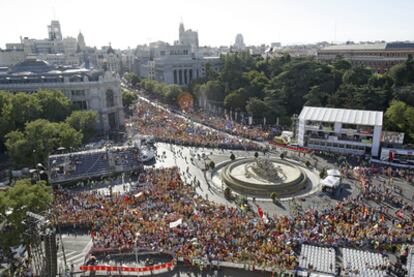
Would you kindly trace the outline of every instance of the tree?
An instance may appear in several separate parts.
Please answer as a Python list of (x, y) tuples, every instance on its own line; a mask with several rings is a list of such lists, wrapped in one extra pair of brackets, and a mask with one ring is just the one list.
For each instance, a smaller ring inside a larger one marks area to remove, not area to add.
[(259, 72), (255, 70), (252, 70), (247, 72), (243, 73), (243, 78), (247, 80), (248, 85), (246, 86), (247, 96), (250, 97), (256, 97), (260, 99), (264, 98), (264, 90), (266, 86), (267, 86), (269, 81), (265, 74), (263, 72)]
[(218, 102), (222, 103), (225, 97), (224, 87), (222, 85), (219, 81), (209, 81), (206, 83), (200, 86), (200, 92), (210, 101)]
[(135, 73), (129, 72), (125, 74), (124, 73), (124, 77), (128, 83), (130, 83), (134, 88), (140, 81), (140, 79)]
[(45, 163), (48, 157), (53, 151), (62, 146), (66, 148), (77, 147), (82, 143), (82, 134), (74, 129), (66, 123), (53, 123), (43, 119), (39, 119), (27, 124), (24, 131), (13, 131), (6, 135), (6, 148), (14, 166), (19, 167), (34, 165), (39, 162)]
[(343, 83), (347, 84), (358, 85), (364, 85), (368, 83), (369, 78), (370, 78), (372, 73), (371, 72), (368, 68), (360, 66), (357, 67), (346, 71), (345, 72), (343, 76)]
[(246, 90), (244, 88), (240, 88), (228, 94), (224, 99), (224, 106), (228, 109), (230, 109), (236, 111), (243, 111), (245, 110), (246, 102), (248, 98)]
[(27, 246), (29, 239), (24, 233), (27, 227), (24, 223), (26, 216), (26, 212), (29, 211), (39, 214), (48, 209), (52, 201), (51, 187), (46, 186), (46, 182), (42, 181), (32, 185), (29, 179), (23, 179), (18, 181), (6, 191), (0, 191), (0, 216), (4, 222), (8, 224), (8, 232), (3, 233), (0, 237), (0, 245), (5, 252), (9, 253), (9, 247), (18, 245), (23, 242)]
[(329, 95), (322, 91), (321, 90), (319, 86), (313, 86), (310, 90), (305, 96), (304, 94), (304, 100), (306, 100), (305, 104), (306, 106), (310, 106), (321, 107), (326, 106), (327, 100)]
[(275, 203), (277, 199), (277, 193), (275, 192), (271, 192), (270, 195), (271, 200), (272, 198), (273, 203)]
[(138, 96), (134, 92), (127, 90), (122, 90), (122, 102), (125, 109), (126, 109), (130, 108), (133, 103), (138, 99)]
[(9, 123), (9, 130), (22, 129), (26, 123), (34, 120), (40, 117), (42, 112), (42, 108), (38, 99), (26, 93), (18, 93), (10, 97), (10, 101), (3, 109), (2, 115)]
[(414, 88), (414, 84), (411, 84), (409, 85), (398, 87), (393, 88), (393, 94), (391, 98), (402, 101), (408, 105), (413, 106), (414, 106), (414, 92), (413, 94)]
[(85, 142), (88, 141), (94, 137), (96, 133), (96, 128), (98, 121), (98, 115), (96, 111), (75, 111), (71, 113), (71, 115), (66, 119), (66, 123), (70, 126), (76, 130), (81, 132), (83, 134), (83, 138)]
[(406, 62), (404, 63), (397, 64), (391, 67), (388, 71), (388, 76), (390, 76), (396, 86), (401, 86), (409, 84), (414, 82), (414, 66), (412, 58), (412, 56), (409, 56)]
[(41, 109), (40, 118), (46, 119), (46, 120), (59, 122), (64, 120), (69, 114), (71, 109), (71, 103), (69, 99), (60, 91), (48, 90), (42, 90), (38, 92), (31, 95), (37, 99), (40, 105)]
[(341, 71), (345, 71), (351, 69), (352, 66), (350, 62), (341, 58), (342, 57), (338, 57), (338, 58), (334, 60), (333, 65), (333, 67), (337, 70)]
[(177, 105), (177, 102), (178, 98), (183, 91), (181, 87), (177, 85), (173, 84), (175, 85), (169, 85), (167, 88), (165, 96), (166, 103), (170, 105)]
[(265, 117), (267, 117), (269, 113), (269, 108), (265, 102), (265, 101), (259, 99), (255, 97), (248, 99), (246, 106), (246, 110), (253, 115), (254, 118), (261, 120)]
[(384, 88), (388, 89), (392, 87), (393, 83), (393, 80), (387, 75), (376, 73), (375, 73), (369, 78), (368, 82), (369, 86), (377, 88)]
[(245, 78), (243, 78), (243, 73), (251, 70), (255, 68), (256, 63), (254, 59), (247, 50), (246, 52), (237, 53), (233, 54), (233, 53), (225, 55), (226, 56), (221, 56), (223, 63), (222, 69), (219, 78), (224, 87), (226, 92), (234, 90), (246, 86), (247, 82)]
[(414, 107), (408, 105), (401, 101), (393, 100), (390, 105), (386, 112), (384, 117), (385, 121), (385, 127), (390, 130), (396, 131), (403, 132), (407, 135), (406, 137), (410, 143), (414, 141)]
[[(314, 86), (319, 86), (321, 91), (331, 95), (336, 89), (336, 79), (331, 67), (309, 60), (294, 60), (284, 66), (284, 71), (271, 79), (266, 90), (273, 93), (266, 95), (269, 100), (278, 102), (285, 108), (288, 115), (292, 115), (301, 111), (305, 101), (304, 97), (310, 90)], [(279, 97), (284, 101), (280, 103)]]

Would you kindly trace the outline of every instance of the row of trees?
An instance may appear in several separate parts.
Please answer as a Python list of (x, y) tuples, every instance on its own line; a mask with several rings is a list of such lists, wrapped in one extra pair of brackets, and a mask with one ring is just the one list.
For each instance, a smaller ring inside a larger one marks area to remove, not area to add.
[(80, 111), (74, 110), (69, 99), (60, 91), (43, 90), (32, 94), (24, 93), (18, 93), (0, 92), (0, 148), (4, 151), (4, 145), (8, 153), (14, 166), (19, 167), (28, 166), (38, 162), (45, 162), (48, 155), (59, 147), (63, 147), (67, 148), (78, 147), (81, 143), (86, 142), (95, 136), (98, 117), (96, 111)]
[(183, 91), (182, 87), (179, 86), (174, 84), (170, 85), (153, 80), (149, 80), (145, 79), (140, 82), (140, 86), (150, 93), (152, 93), (152, 94), (163, 102), (170, 105), (175, 105), (177, 104), (177, 100), (180, 95)]
[[(360, 66), (354, 67), (347, 61), (338, 58), (330, 64), (321, 63), (309, 58), (292, 58), (288, 55), (280, 58), (263, 59), (262, 57), (253, 57), (246, 52), (222, 56), (223, 66), (219, 74), (206, 67), (206, 76), (191, 85), (191, 89), (197, 97), (204, 97), (213, 104), (224, 105), (225, 109), (250, 113), (259, 122), (265, 117), (268, 123), (274, 123), (277, 117), (282, 124), (288, 124), (291, 116), (299, 113), (304, 105), (387, 111), (385, 118), (385, 125), (390, 130), (407, 132), (408, 141), (414, 141), (414, 131), (407, 122), (413, 122), (414, 118), (411, 114), (411, 110), (414, 106), (414, 65), (411, 56), (406, 62), (394, 66), (385, 74), (374, 73), (370, 68)], [(404, 117), (399, 117), (396, 112), (403, 103), (407, 108)]]

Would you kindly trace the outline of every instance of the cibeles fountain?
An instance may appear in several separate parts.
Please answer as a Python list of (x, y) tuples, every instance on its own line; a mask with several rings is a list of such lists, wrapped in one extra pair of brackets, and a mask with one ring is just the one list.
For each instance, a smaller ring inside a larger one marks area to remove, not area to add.
[(266, 198), (270, 198), (271, 193), (274, 191), (279, 199), (288, 199), (292, 197), (299, 197), (311, 193), (319, 181), (317, 174), (299, 162), (292, 160), (283, 159), (274, 157), (260, 157), (256, 158), (242, 158), (232, 161), (227, 161), (217, 165), (216, 170), (212, 173), (211, 180), (215, 185), (227, 186), (233, 191), (239, 194), (253, 197)]

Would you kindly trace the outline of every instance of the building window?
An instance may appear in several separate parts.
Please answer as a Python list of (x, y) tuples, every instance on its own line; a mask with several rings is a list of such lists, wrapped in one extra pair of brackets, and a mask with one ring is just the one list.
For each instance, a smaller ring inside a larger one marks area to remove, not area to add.
[(193, 77), (193, 73), (192, 69), (189, 69), (189, 81), (191, 82)]
[(108, 122), (110, 129), (117, 129), (117, 119), (116, 121), (117, 116), (116, 113), (109, 113), (108, 116)]
[(84, 97), (85, 95), (85, 91), (83, 90), (72, 90), (71, 93), (72, 96), (75, 97)]
[(87, 101), (73, 101), (72, 104), (72, 108), (75, 110), (86, 110), (88, 109), (87, 105)]
[(115, 105), (114, 92), (110, 89), (106, 91), (106, 99), (107, 107), (113, 107)]

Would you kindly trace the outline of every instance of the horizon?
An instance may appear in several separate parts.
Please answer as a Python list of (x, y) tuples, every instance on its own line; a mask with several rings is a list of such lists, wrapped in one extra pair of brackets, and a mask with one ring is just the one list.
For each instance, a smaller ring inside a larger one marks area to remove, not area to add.
[[(0, 47), (4, 47), (6, 43), (15, 43), (20, 41), (20, 37), (42, 39), (47, 37), (47, 26), (51, 20), (58, 20), (61, 25), (63, 37), (77, 37), (80, 30), (83, 34), (87, 45), (100, 48), (110, 44), (117, 49), (127, 49), (161, 40), (173, 44), (178, 38), (178, 27), (181, 19), (186, 29), (191, 29), (199, 32), (200, 45), (215, 47), (232, 45), (237, 34), (242, 33), (246, 46), (268, 44), (279, 42), (283, 45), (308, 44), (323, 42), (336, 43), (350, 41), (356, 42), (379, 41), (412, 41), (414, 37), (409, 27), (414, 23), (414, 4), (407, 0), (398, 0), (398, 6), (395, 2), (367, 0), (362, 3), (355, 0), (345, 2), (320, 0), (314, 1), (300, 0), (295, 3), (284, 1), (257, 0), (252, 13), (252, 2), (245, 0), (239, 1), (229, 0), (222, 3), (217, 0), (206, 2), (199, 0), (192, 1), (180, 0), (174, 2), (159, 0), (148, 2), (121, 0), (115, 9), (111, 2), (91, 0), (84, 3), (79, 0), (66, 1), (54, 0), (27, 1), (22, 0), (5, 0), (0, 2), (0, 9), (5, 13), (0, 19)], [(237, 2), (237, 12), (232, 11)]]

